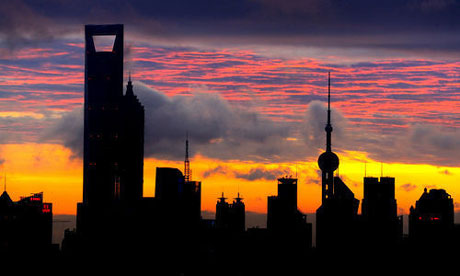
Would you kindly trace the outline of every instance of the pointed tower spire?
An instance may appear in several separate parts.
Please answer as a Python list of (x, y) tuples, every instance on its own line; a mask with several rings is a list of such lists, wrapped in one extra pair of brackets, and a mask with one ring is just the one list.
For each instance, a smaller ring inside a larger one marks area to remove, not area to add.
[(224, 197), (224, 193), (223, 191), (220, 198), (218, 198), (220, 201), (220, 203), (225, 203), (225, 200), (228, 199)]
[(133, 87), (131, 79), (131, 72), (129, 72), (129, 76), (126, 92), (126, 96), (134, 96), (133, 89)]
[(331, 118), (330, 99), (331, 99), (330, 94), (330, 72), (328, 72), (328, 101), (327, 120), (327, 124), (325, 128), (326, 134), (327, 132), (326, 150), (327, 152), (331, 152), (332, 151), (331, 146), (331, 134), (333, 130), (333, 128), (331, 124)]
[(334, 197), (334, 171), (336, 171), (339, 165), (339, 160), (337, 155), (332, 151), (331, 140), (331, 135), (333, 130), (331, 122), (330, 96), (330, 71), (328, 74), (328, 100), (327, 119), (327, 123), (325, 128), (326, 134), (326, 151), (319, 156), (318, 161), (318, 165), (322, 172), (322, 198), (323, 202), (327, 199)]

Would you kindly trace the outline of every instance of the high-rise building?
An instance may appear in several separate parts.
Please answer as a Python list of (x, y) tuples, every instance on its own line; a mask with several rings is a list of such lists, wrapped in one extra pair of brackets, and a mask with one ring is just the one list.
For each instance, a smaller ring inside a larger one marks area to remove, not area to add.
[(177, 204), (184, 190), (184, 177), (182, 173), (179, 169), (175, 168), (161, 167), (156, 167), (155, 198), (165, 203), (172, 204)]
[(221, 196), (218, 200), (216, 204), (215, 223), (216, 228), (219, 229), (228, 229), (230, 221), (229, 216), (229, 203), (225, 200), (228, 199), (224, 196), (223, 192)]
[(278, 179), (278, 196), (268, 196), (267, 219), (267, 228), (270, 230), (276, 230), (291, 229), (295, 228), (300, 221), (305, 220), (305, 216), (298, 211), (297, 206), (297, 179), (293, 178), (284, 177)]
[(133, 86), (130, 76), (126, 89), (126, 92), (121, 102), (122, 120), (122, 126), (123, 128), (120, 137), (122, 146), (120, 164), (120, 200), (128, 203), (129, 204), (133, 204), (140, 200), (143, 196), (143, 183), (144, 151), (144, 108), (133, 91)]
[[(134, 94), (131, 78), (129, 79), (125, 95), (123, 91), (123, 25), (85, 25), (85, 90), (84, 113), (84, 145), (83, 168), (83, 202), (78, 204), (77, 213), (77, 233), (97, 232), (101, 235), (112, 222), (120, 221), (119, 216), (127, 210), (132, 208), (141, 201), (143, 194), (144, 123), (144, 109), (142, 105)], [(108, 47), (98, 47), (98, 41), (102, 38), (113, 38), (113, 44)]]
[(362, 203), (362, 207), (363, 235), (365, 239), (365, 244), (369, 247), (385, 247), (394, 246), (402, 237), (402, 217), (397, 217), (397, 203), (395, 197), (395, 178), (389, 177), (381, 177), (380, 179), (373, 177), (364, 177), (364, 197)]
[(0, 197), (0, 253), (19, 253), (24, 256), (25, 255), (39, 253), (45, 253), (51, 251), (52, 239), (52, 226), (53, 220), (52, 207), (52, 203), (47, 203), (43, 202), (43, 193), (37, 193), (29, 196), (23, 197), (17, 202), (13, 202), (5, 190)]
[(409, 222), (409, 236), (411, 240), (418, 243), (422, 246), (447, 246), (452, 243), (452, 236), (454, 228), (454, 205), (452, 197), (443, 189), (432, 189), (428, 192), (426, 188), (425, 188), (423, 193), (415, 205), (410, 207)]
[[(123, 25), (85, 25), (85, 90), (84, 113), (84, 147), (83, 205), (90, 207), (108, 206), (119, 195), (121, 174), (120, 167), (122, 145), (121, 141), (122, 123), (121, 106), (123, 95)], [(108, 51), (96, 51), (95, 36), (114, 36), (113, 48)]]
[(318, 209), (316, 213), (317, 226), (316, 237), (316, 246), (319, 248), (346, 248), (352, 245), (353, 240), (356, 230), (357, 213), (360, 201), (355, 198), (353, 193), (347, 186), (338, 176), (334, 176), (334, 171), (339, 167), (339, 158), (332, 150), (331, 136), (333, 129), (331, 122), (330, 97), (330, 74), (329, 72), (328, 85), (328, 99), (327, 122), (325, 129), (326, 133), (326, 151), (319, 156), (318, 161), (318, 165), (322, 172), (322, 204)]
[(239, 192), (237, 198), (236, 197), (231, 205), (226, 200), (223, 193), (216, 204), (216, 212), (215, 221), (216, 229), (224, 230), (228, 230), (234, 232), (245, 232), (245, 205), (241, 198)]
[(311, 224), (307, 222), (307, 217), (297, 209), (297, 178), (283, 177), (278, 179), (278, 196), (268, 196), (267, 219), (267, 228), (274, 237), (274, 244), (280, 248), (280, 250), (287, 250), (293, 252), (297, 252), (300, 250), (305, 250), (311, 247), (312, 231)]
[(243, 201), (243, 198), (241, 198), (239, 193), (238, 193), (236, 198), (234, 198), (233, 202), (231, 205), (231, 212), (233, 219), (232, 218), (231, 229), (238, 232), (243, 232), (246, 230), (245, 217), (245, 205)]

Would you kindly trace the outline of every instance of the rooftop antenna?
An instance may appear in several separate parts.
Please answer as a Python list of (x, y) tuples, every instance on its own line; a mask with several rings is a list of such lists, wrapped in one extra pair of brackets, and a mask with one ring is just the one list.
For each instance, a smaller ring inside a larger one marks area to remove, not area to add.
[(364, 169), (364, 177), (367, 177), (367, 163), (365, 160), (365, 162), (364, 166), (365, 164)]
[(6, 173), (4, 173), (4, 192), (6, 192)]
[(381, 162), (381, 177), (383, 177), (383, 162)]
[(191, 181), (190, 160), (189, 162), (189, 146), (188, 135), (188, 131), (186, 131), (186, 140), (185, 144), (186, 146), (185, 153), (184, 170), (184, 176), (185, 182), (187, 182)]
[(296, 162), (296, 169), (295, 173), (296, 171), (295, 178), (298, 179), (298, 166)]
[(221, 200), (219, 201), (223, 203), (224, 201), (225, 203), (226, 198), (224, 196), (224, 192), (222, 192), (222, 196), (219, 198), (217, 198)]

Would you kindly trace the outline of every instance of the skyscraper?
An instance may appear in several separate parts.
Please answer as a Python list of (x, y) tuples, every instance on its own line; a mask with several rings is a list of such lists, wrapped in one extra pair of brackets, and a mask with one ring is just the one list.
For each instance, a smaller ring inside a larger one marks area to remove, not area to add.
[(454, 228), (454, 205), (452, 197), (443, 189), (432, 189), (428, 192), (426, 188), (425, 188), (423, 193), (415, 205), (410, 207), (409, 222), (409, 236), (412, 241), (420, 244), (420, 246), (430, 246), (445, 247), (452, 244), (452, 236)]
[(278, 196), (268, 196), (267, 217), (267, 228), (270, 230), (279, 231), (285, 229), (294, 229), (296, 226), (296, 224), (303, 220), (305, 221), (305, 217), (298, 211), (297, 206), (297, 179), (293, 178), (284, 177), (278, 179)]
[(126, 92), (121, 102), (122, 120), (121, 126), (123, 127), (120, 137), (122, 146), (121, 150), (120, 169), (120, 200), (132, 205), (143, 197), (143, 181), (144, 137), (144, 108), (133, 91), (133, 85), (130, 77), (127, 85)]
[(29, 196), (23, 197), (17, 202), (13, 202), (5, 190), (0, 197), (0, 255), (5, 254), (19, 254), (23, 257), (27, 256), (31, 254), (38, 256), (50, 252), (52, 241), (52, 226), (53, 220), (52, 207), (52, 203), (47, 203), (43, 202), (43, 193), (37, 193)]
[(278, 178), (278, 196), (268, 196), (267, 217), (267, 228), (273, 238), (272, 243), (274, 247), (281, 251), (288, 252), (292, 254), (303, 252), (311, 247), (312, 243), (312, 225), (307, 222), (307, 216), (298, 210), (297, 203), (297, 178), (286, 177)]
[(323, 248), (337, 247), (346, 248), (350, 244), (355, 234), (358, 206), (359, 208), (359, 200), (355, 199), (354, 194), (338, 176), (334, 177), (334, 171), (339, 167), (339, 159), (336, 154), (332, 151), (332, 146), (331, 137), (333, 129), (331, 122), (330, 97), (330, 72), (328, 78), (328, 99), (327, 122), (325, 129), (326, 133), (326, 151), (319, 156), (318, 161), (318, 165), (322, 172), (322, 204), (318, 209), (316, 213), (317, 225), (317, 230), (316, 234), (317, 240), (316, 247)]
[(364, 197), (362, 203), (362, 216), (364, 229), (363, 233), (366, 243), (364, 244), (368, 247), (384, 247), (395, 246), (395, 243), (402, 238), (402, 218), (397, 216), (397, 203), (395, 197), (395, 178), (389, 177), (381, 177), (380, 179), (373, 177), (364, 177)]
[[(136, 205), (142, 198), (143, 190), (144, 124), (144, 108), (133, 92), (133, 86), (130, 77), (127, 85), (126, 94), (123, 94), (123, 25), (85, 25), (85, 87), (84, 120), (83, 193), (83, 202), (78, 204), (77, 217), (77, 231), (81, 233), (87, 230), (92, 231), (97, 228), (101, 229), (108, 226), (107, 220), (116, 221), (116, 216), (124, 212), (123, 208)], [(99, 48), (97, 43), (100, 37), (113, 38), (113, 46)]]
[[(85, 90), (84, 113), (84, 149), (83, 204), (89, 207), (98, 208), (109, 204), (119, 195), (121, 172), (120, 168), (121, 150), (121, 140), (122, 124), (121, 105), (123, 93), (123, 25), (85, 25)], [(115, 36), (112, 51), (96, 51), (95, 36)]]
[(227, 203), (223, 193), (216, 204), (216, 214), (215, 218), (216, 228), (222, 230), (228, 230), (234, 232), (239, 232), (241, 233), (245, 231), (245, 205), (241, 198), (239, 192), (237, 198), (235, 198), (232, 204)]

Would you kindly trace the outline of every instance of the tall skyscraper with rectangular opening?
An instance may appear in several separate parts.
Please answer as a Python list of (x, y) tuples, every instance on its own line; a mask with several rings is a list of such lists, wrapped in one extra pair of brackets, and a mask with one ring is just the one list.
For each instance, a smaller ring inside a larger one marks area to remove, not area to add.
[[(142, 199), (143, 193), (144, 122), (144, 108), (140, 102), (134, 94), (131, 79), (129, 79), (125, 95), (123, 91), (123, 59), (124, 43), (123, 25), (85, 25), (85, 80), (84, 125), (83, 188), (83, 202), (78, 205), (77, 216), (77, 230), (83, 230), (91, 225), (98, 224), (97, 220), (104, 220), (100, 217), (110, 214), (112, 218), (116, 215), (114, 206), (133, 206)], [(97, 45), (101, 41), (109, 41), (108, 45)]]

